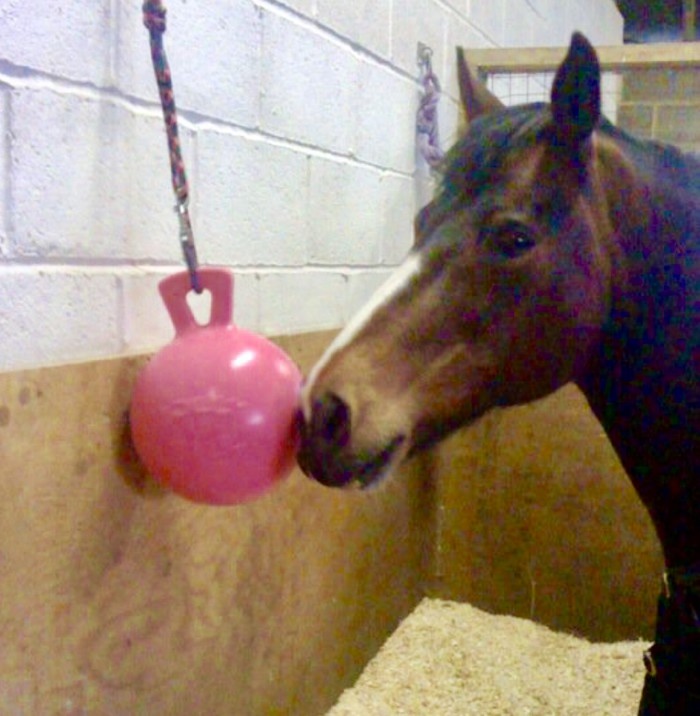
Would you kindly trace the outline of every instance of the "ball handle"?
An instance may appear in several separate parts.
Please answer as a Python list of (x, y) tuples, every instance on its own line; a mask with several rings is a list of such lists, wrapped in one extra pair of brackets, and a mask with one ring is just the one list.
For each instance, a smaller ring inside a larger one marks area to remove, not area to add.
[[(183, 271), (169, 277), (160, 282), (159, 287), (160, 294), (173, 323), (177, 337), (203, 327), (198, 324), (186, 299), (187, 295), (191, 289), (191, 282), (189, 272)], [(201, 289), (211, 291), (211, 306), (210, 319), (205, 328), (216, 326), (226, 326), (232, 324), (233, 302), (233, 274), (225, 269), (204, 267), (197, 270), (199, 274)]]

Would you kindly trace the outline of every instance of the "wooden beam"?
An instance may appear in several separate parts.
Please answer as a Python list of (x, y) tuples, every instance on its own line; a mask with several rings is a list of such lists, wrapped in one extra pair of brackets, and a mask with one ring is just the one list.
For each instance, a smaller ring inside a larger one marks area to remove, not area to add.
[[(606, 71), (615, 71), (653, 67), (658, 68), (674, 68), (694, 66), (700, 66), (700, 42), (687, 42), (683, 43), (656, 43), (596, 47), (602, 69)], [(474, 72), (500, 73), (512, 72), (516, 73), (539, 72), (555, 70), (566, 55), (566, 48), (509, 48), (465, 49), (465, 55)]]

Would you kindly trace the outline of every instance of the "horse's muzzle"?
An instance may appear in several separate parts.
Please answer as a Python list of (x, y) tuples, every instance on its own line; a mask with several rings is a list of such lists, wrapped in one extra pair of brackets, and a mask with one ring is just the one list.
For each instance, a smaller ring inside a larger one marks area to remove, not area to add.
[(346, 487), (353, 486), (365, 488), (377, 482), (383, 477), (404, 440), (403, 436), (395, 437), (389, 444), (378, 450), (372, 451), (352, 451), (351, 414), (349, 406), (339, 397), (331, 392), (313, 402), (311, 413), (307, 421), (299, 415), (301, 443), (297, 457), (299, 465), (306, 474), (322, 484), (333, 487)]

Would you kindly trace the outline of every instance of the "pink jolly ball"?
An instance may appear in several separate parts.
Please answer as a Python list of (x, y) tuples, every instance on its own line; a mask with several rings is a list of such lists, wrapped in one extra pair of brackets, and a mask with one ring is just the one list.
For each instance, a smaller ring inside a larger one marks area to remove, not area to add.
[(199, 269), (201, 285), (212, 294), (212, 318), (207, 326), (197, 324), (186, 302), (190, 276), (185, 272), (166, 279), (159, 287), (176, 329), (175, 340), (155, 355), (138, 377), (131, 403), (130, 420), (134, 444), (146, 467), (156, 480), (190, 500), (211, 504), (235, 504), (250, 500), (263, 493), (287, 475), (294, 465), (297, 443), (295, 424), (301, 375), (297, 367), (280, 348), (261, 336), (237, 328), (231, 324), (233, 278), (229, 272), (218, 269)]

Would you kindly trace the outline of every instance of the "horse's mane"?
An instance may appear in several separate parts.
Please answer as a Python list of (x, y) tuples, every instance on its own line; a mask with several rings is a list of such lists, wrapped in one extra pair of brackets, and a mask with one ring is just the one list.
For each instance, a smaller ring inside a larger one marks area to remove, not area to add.
[(671, 145), (656, 141), (640, 139), (617, 127), (604, 118), (598, 128), (601, 133), (615, 141), (622, 146), (626, 154), (638, 168), (649, 173), (657, 181), (661, 181), (689, 193), (700, 200), (700, 159)]
[[(553, 123), (549, 103), (532, 103), (512, 107), (476, 118), (470, 125), (469, 129), (446, 155), (441, 170), (442, 178), (440, 192), (445, 199), (457, 197), (485, 185), (502, 164), (507, 153), (531, 146), (552, 134)], [(596, 131), (619, 144), (625, 153), (637, 168), (656, 182), (668, 183), (700, 199), (700, 160), (670, 145), (637, 138), (602, 118)]]

